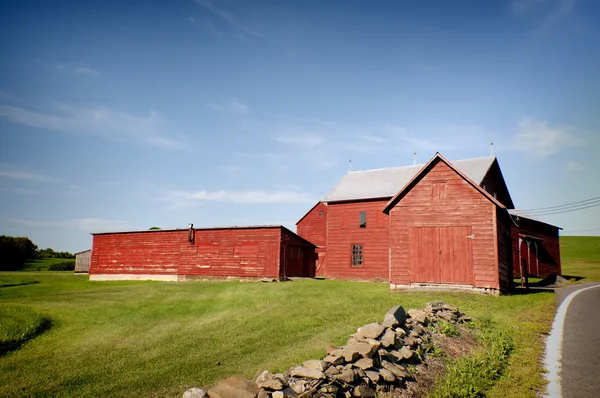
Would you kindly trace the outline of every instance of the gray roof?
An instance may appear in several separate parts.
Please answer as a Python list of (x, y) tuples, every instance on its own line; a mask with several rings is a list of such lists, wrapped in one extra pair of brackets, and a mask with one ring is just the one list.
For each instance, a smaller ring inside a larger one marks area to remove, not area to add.
[[(423, 168), (424, 164), (408, 166), (378, 169), (362, 171), (356, 171), (347, 173), (333, 190), (329, 192), (324, 201), (329, 202), (364, 199), (393, 197), (397, 193)], [(452, 161), (451, 163), (459, 170), (480, 185), (496, 157), (491, 157), (477, 158)]]
[(542, 223), (562, 229), (562, 228), (548, 222), (536, 215), (521, 209), (509, 209), (508, 211), (511, 216), (523, 218), (535, 221)]

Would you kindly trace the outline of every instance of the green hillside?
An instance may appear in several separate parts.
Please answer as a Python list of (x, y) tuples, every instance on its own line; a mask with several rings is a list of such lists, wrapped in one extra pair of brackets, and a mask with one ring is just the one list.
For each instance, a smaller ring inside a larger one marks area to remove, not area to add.
[(582, 282), (600, 281), (600, 236), (560, 236), (561, 251), (562, 271), (564, 277), (582, 277)]

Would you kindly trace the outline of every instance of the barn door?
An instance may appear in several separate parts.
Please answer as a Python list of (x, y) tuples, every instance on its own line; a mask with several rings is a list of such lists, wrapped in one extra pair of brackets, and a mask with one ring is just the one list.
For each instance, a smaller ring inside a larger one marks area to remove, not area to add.
[(462, 284), (472, 284), (472, 239), (470, 239), (471, 227), (411, 227), (409, 233), (410, 243), (410, 281), (417, 283), (439, 283)]

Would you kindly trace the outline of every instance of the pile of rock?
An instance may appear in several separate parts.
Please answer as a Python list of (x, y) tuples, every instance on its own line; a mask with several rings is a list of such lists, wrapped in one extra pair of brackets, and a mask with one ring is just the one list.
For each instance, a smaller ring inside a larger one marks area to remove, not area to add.
[(427, 326), (442, 321), (453, 323), (461, 323), (471, 320), (455, 308), (440, 302), (427, 303), (424, 310), (411, 309), (406, 314), (402, 306), (393, 307), (385, 316), (382, 323), (367, 324), (359, 328), (342, 347), (330, 347), (326, 349), (327, 355), (321, 360), (310, 360), (285, 372), (273, 374), (265, 370), (254, 383), (238, 377), (223, 380), (206, 392), (200, 388), (186, 391), (183, 398), (198, 398), (208, 396), (212, 398), (247, 398), (324, 397), (328, 398), (341, 397), (374, 397), (377, 391), (387, 391), (395, 387), (401, 387), (404, 381), (411, 378), (406, 365), (419, 362), (423, 356), (422, 347), (423, 342), (428, 340), (432, 332)]

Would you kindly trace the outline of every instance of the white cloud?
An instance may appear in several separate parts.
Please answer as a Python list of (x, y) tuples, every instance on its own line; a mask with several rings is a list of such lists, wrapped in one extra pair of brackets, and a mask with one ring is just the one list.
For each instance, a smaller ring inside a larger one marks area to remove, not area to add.
[(183, 143), (168, 136), (169, 129), (165, 120), (160, 117), (155, 111), (146, 116), (141, 116), (100, 106), (92, 107), (78, 107), (56, 103), (54, 105), (56, 112), (52, 113), (37, 111), (18, 106), (6, 105), (0, 105), (0, 117), (14, 123), (52, 131), (73, 134), (86, 134), (95, 135), (116, 141), (126, 139), (162, 149), (184, 149), (185, 147)]
[(577, 0), (516, 0), (511, 2), (511, 7), (514, 13), (520, 17), (531, 17), (535, 26), (533, 33), (533, 38), (542, 39), (547, 37), (552, 28), (571, 13)]
[(196, 4), (197, 4), (220, 18), (226, 22), (232, 27), (237, 30), (247, 35), (252, 36), (259, 38), (266, 38), (263, 34), (238, 21), (238, 19), (231, 13), (225, 11), (217, 7), (213, 4), (207, 0), (195, 0)]
[(579, 144), (580, 142), (567, 128), (559, 126), (550, 126), (547, 122), (537, 120), (531, 117), (523, 117), (519, 120), (516, 134), (513, 143), (514, 149), (525, 152), (534, 156), (542, 158), (547, 157), (563, 149)]
[(64, 70), (72, 72), (74, 74), (80, 75), (95, 76), (99, 76), (102, 74), (98, 71), (84, 64), (57, 64), (56, 69), (60, 70)]
[(223, 104), (207, 103), (207, 106), (218, 111), (228, 113), (239, 115), (245, 115), (250, 113), (250, 109), (248, 105), (240, 101), (236, 100), (232, 100)]
[(320, 135), (312, 133), (297, 133), (291, 134), (279, 135), (275, 136), (276, 141), (281, 143), (288, 144), (294, 147), (301, 148), (313, 148), (319, 146), (325, 142), (325, 138)]
[(565, 168), (570, 171), (574, 171), (585, 170), (587, 167), (582, 164), (578, 162), (573, 161), (569, 161), (565, 163)]
[(21, 171), (14, 171), (0, 170), (0, 177), (17, 180), (34, 181), (51, 182), (55, 182), (55, 180), (39, 174), (29, 172)]
[(120, 220), (113, 220), (97, 218), (78, 218), (76, 219), (57, 221), (26, 220), (22, 219), (11, 219), (10, 221), (16, 224), (37, 228), (61, 228), (74, 229), (85, 232), (92, 232), (115, 231), (130, 229), (131, 227), (129, 222)]
[(189, 191), (177, 190), (166, 193), (160, 200), (171, 204), (173, 208), (181, 208), (211, 202), (219, 202), (241, 204), (264, 204), (287, 203), (310, 203), (316, 199), (307, 194), (291, 190), (268, 191), (262, 190), (227, 191), (225, 190), (215, 191), (208, 191), (204, 190), (196, 191)]

